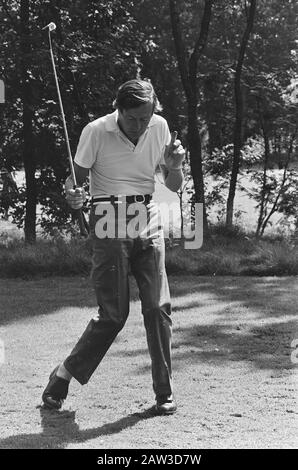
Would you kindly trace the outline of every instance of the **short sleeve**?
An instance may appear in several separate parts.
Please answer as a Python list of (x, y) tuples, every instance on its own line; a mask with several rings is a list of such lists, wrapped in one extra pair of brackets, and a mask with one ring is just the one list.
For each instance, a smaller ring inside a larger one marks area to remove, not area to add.
[(96, 155), (97, 151), (95, 137), (91, 126), (89, 125), (85, 126), (81, 134), (78, 145), (76, 153), (74, 160), (78, 165), (84, 168), (91, 168), (96, 160)]

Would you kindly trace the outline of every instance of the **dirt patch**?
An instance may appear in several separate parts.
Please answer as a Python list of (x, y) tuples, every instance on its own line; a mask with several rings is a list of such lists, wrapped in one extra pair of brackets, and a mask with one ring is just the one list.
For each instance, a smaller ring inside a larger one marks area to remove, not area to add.
[(63, 448), (130, 449), (171, 448), (176, 449), (255, 448), (298, 448), (298, 364), (293, 341), (298, 338), (297, 305), (298, 285), (295, 277), (272, 278), (232, 277), (189, 277), (170, 277), (173, 306), (173, 364), (175, 393), (179, 408), (175, 415), (167, 417), (155, 416), (152, 412), (154, 397), (151, 385), (150, 362), (135, 284), (132, 282), (132, 299), (130, 316), (127, 323), (88, 384), (82, 388), (75, 380), (71, 384), (69, 396), (61, 412), (48, 411), (39, 407), (41, 394), (52, 368), (67, 355), (96, 309), (95, 298), (87, 278), (57, 278), (27, 281), (17, 280), (0, 280), (1, 304), (2, 308), (0, 334), (5, 350), (1, 371), (0, 391), (3, 402), (0, 413), (1, 431), (0, 448)]

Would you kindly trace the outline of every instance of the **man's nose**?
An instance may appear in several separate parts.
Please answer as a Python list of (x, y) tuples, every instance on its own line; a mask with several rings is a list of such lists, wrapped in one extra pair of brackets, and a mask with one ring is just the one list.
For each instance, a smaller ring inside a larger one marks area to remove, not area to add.
[(140, 131), (142, 128), (142, 124), (141, 120), (136, 120), (135, 123), (135, 127), (137, 131)]

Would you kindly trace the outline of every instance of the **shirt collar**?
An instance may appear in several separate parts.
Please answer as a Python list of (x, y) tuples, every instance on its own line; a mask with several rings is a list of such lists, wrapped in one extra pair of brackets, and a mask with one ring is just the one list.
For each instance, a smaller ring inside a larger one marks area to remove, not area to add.
[[(121, 130), (120, 129), (117, 123), (118, 115), (118, 110), (115, 110), (114, 112), (108, 115), (107, 116), (106, 122), (105, 125), (107, 131), (110, 132), (118, 132)], [(152, 127), (152, 126), (156, 125), (157, 121), (158, 120), (156, 115), (154, 113), (148, 125), (148, 127)]]

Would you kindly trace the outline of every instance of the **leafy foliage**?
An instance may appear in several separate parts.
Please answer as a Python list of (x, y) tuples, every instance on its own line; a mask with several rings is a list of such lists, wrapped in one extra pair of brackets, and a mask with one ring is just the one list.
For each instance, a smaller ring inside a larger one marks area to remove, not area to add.
[[(0, 0), (0, 37), (1, 41), (0, 74), (6, 85), (6, 104), (0, 106), (0, 167), (23, 169), (23, 135), (22, 64), (26, 60), (26, 73), (31, 86), (30, 107), (33, 113), (32, 157), (36, 159), (36, 181), (38, 211), (37, 222), (46, 233), (52, 230), (72, 230), (72, 217), (63, 197), (63, 183), (68, 172), (67, 153), (49, 51), (47, 32), (41, 29), (52, 20), (58, 25), (52, 40), (72, 151), (74, 155), (82, 127), (90, 120), (111, 111), (115, 90), (123, 81), (136, 76), (148, 77), (152, 80), (164, 109), (163, 113), (172, 129), (177, 129), (184, 145), (188, 148), (188, 126), (186, 104), (178, 71), (170, 23), (169, 3), (165, 0), (92, 0), (88, 2), (59, 0), (30, 1), (29, 36), (30, 50), (24, 59), (20, 54), (21, 33), (20, 2), (13, 0)], [(296, 22), (298, 7), (294, 0), (258, 0), (253, 32), (249, 44), (242, 77), (244, 108), (243, 139), (244, 145), (241, 151), (241, 171), (253, 165), (268, 169), (277, 166), (284, 169), (291, 152), (291, 163), (295, 162), (297, 150), (297, 57)], [(207, 206), (210, 210), (214, 202), (224, 201), (231, 168), (234, 105), (233, 82), (238, 49), (247, 14), (245, 1), (230, 0), (223, 2), (213, 2), (211, 20), (207, 46), (201, 59), (197, 77), (199, 96), (198, 115), (202, 145), (204, 174), (215, 178), (218, 184), (211, 189), (205, 187)], [(190, 55), (200, 25), (204, 4), (203, 0), (185, 0), (179, 3), (180, 18), (186, 58)], [(297, 186), (296, 173), (289, 173), (280, 196), (278, 210), (293, 217), (296, 196), (292, 188)], [(23, 227), (26, 216), (26, 195), (31, 183), (28, 179), (26, 188), (19, 188), (19, 195), (11, 197), (14, 207), (11, 214), (19, 225)], [(258, 201), (269, 196), (261, 190), (264, 176), (263, 172), (257, 177), (258, 185), (253, 197)], [(279, 192), (279, 183), (268, 176), (267, 186), (273, 199)], [(265, 137), (269, 143), (269, 160), (265, 162)], [(187, 198), (193, 196), (189, 181)], [(190, 169), (186, 169), (187, 178), (191, 178)]]

